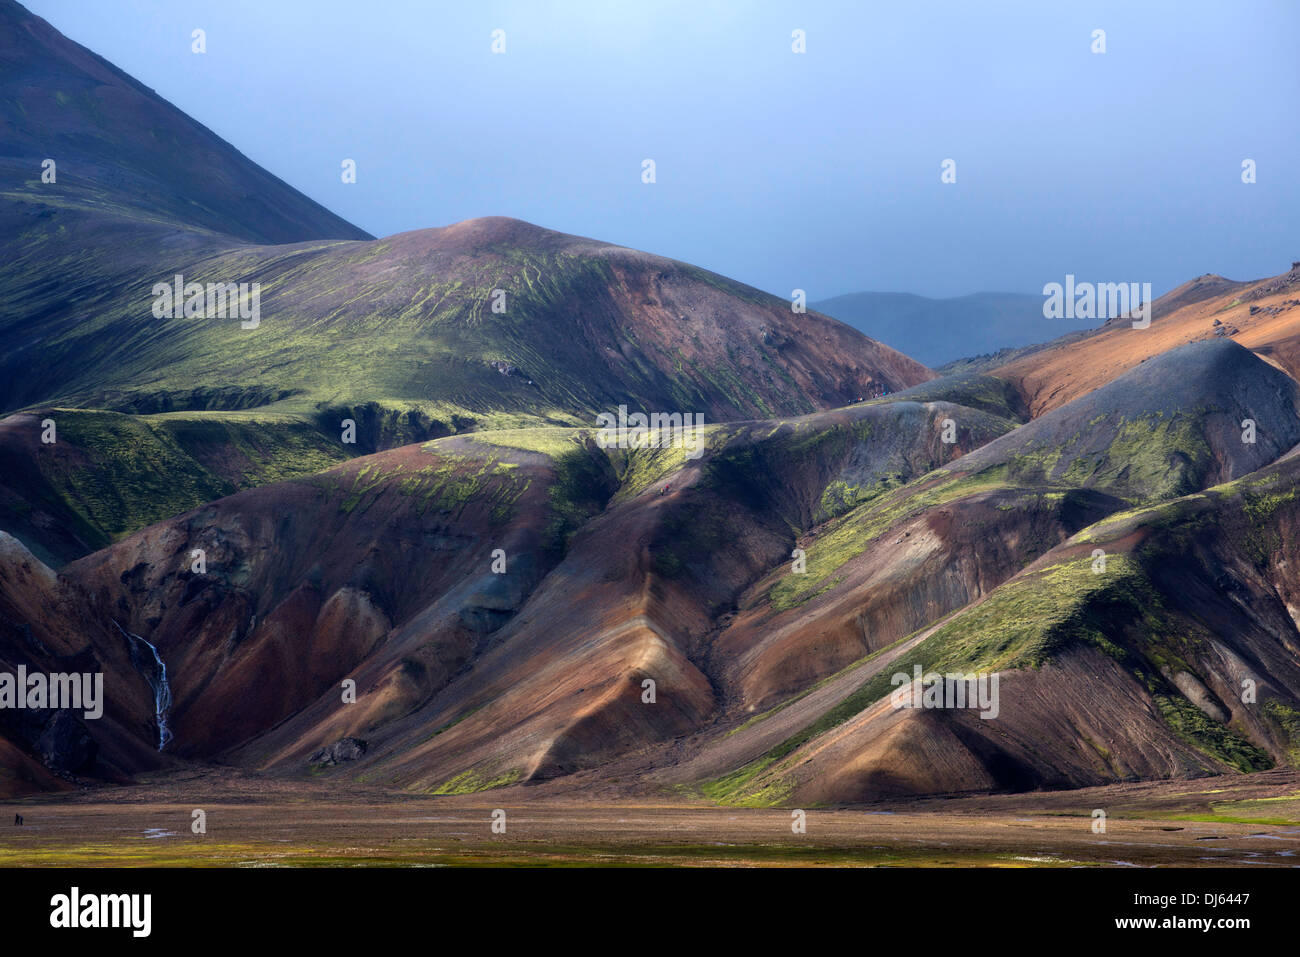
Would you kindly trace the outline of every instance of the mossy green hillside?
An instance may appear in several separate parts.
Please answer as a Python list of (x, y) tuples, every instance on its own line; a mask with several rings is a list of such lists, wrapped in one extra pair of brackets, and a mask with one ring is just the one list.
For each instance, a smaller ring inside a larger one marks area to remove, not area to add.
[(1049, 499), (1083, 488), (1097, 490), (1137, 504), (1161, 501), (1188, 494), (1208, 472), (1211, 454), (1198, 414), (1156, 414), (1107, 424), (1102, 415), (1092, 423), (1096, 430), (1070, 434), (1061, 444), (1043, 438), (996, 452), (991, 445), (949, 468), (941, 468), (894, 491), (888, 479), (863, 489), (836, 482), (828, 485), (822, 501), (823, 513), (833, 517), (807, 548), (807, 575), (784, 577), (769, 593), (775, 611), (787, 610), (833, 587), (835, 573), (898, 521), (973, 494), (997, 490), (1035, 490)]
[[(545, 456), (554, 477), (547, 489), (548, 517), (543, 533), (543, 548), (561, 554), (574, 533), (604, 508), (618, 487), (618, 479), (609, 460), (588, 429), (538, 428), (475, 433), (466, 439), (471, 445), (488, 450), (488, 458), (495, 461), (502, 457), (491, 453), (492, 448), (505, 453), (514, 450)], [(449, 441), (436, 441), (425, 447), (441, 455), (449, 455)]]
[(481, 792), (508, 786), (522, 779), (523, 771), (517, 768), (498, 773), (487, 772), (477, 769), (469, 769), (430, 789), (429, 793), (435, 795), (461, 795)]
[(1103, 490), (1137, 504), (1184, 495), (1199, 488), (1210, 467), (1212, 455), (1203, 427), (1203, 411), (1170, 413), (1156, 412), (1132, 418), (1103, 413), (1088, 423), (1088, 427), (1070, 435), (1043, 437), (1022, 445), (1003, 460), (1008, 479), (1019, 484), (1050, 484)]
[(312, 474), (345, 458), (345, 453), (303, 422), (290, 420), (258, 419), (235, 413), (216, 414), (200, 419), (181, 416), (135, 416), (99, 411), (56, 409), (42, 413), (55, 422), (57, 441), (36, 457), (42, 485), (31, 492), (40, 504), (74, 523), (86, 543), (99, 548), (143, 527), (248, 487)]
[(506, 524), (514, 517), (518, 500), (532, 481), (515, 464), (496, 457), (473, 458), (429, 454), (427, 462), (413, 462), (377, 457), (354, 469), (332, 470), (306, 480), (340, 495), (339, 509), (347, 514), (362, 514), (391, 491), (414, 500), (418, 515), (442, 512), (456, 518), (472, 503), (486, 510), (493, 524)]
[(770, 606), (776, 611), (788, 610), (833, 587), (837, 571), (848, 562), (865, 552), (881, 535), (903, 519), (975, 494), (1008, 488), (1004, 471), (991, 470), (975, 475), (966, 475), (939, 469), (890, 492), (887, 481), (865, 498), (865, 503), (825, 525), (806, 548), (806, 574), (784, 576), (769, 592)]

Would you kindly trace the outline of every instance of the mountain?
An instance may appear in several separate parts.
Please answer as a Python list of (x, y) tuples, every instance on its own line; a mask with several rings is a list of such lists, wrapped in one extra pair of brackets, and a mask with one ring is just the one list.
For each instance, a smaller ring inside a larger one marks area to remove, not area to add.
[(810, 304), (812, 308), (834, 317), (934, 368), (960, 358), (1038, 343), (1049, 337), (1049, 322), (1043, 316), (1043, 297), (1012, 293), (988, 292), (950, 298), (929, 298), (907, 293), (862, 292), (838, 296)]
[[(182, 756), (301, 772), (315, 753), (344, 738), (362, 738), (391, 778), (432, 790), (518, 777), (548, 779), (696, 727), (713, 709), (697, 646), (738, 589), (790, 551), (792, 530), (844, 509), (843, 493), (856, 486), (909, 480), (1011, 426), (998, 416), (946, 402), (898, 400), (792, 419), (707, 427), (706, 452), (696, 464), (680, 448), (600, 449), (593, 431), (558, 428), (472, 433), (360, 457), (306, 478), (250, 489), (142, 530), (53, 574), (18, 546), (0, 567), (0, 594), (21, 612), (23, 627), (48, 646), (63, 635), (85, 635), (84, 653), (102, 661), (123, 649), (119, 628), (159, 649), (171, 677), (168, 754), (150, 756), (136, 771)], [(622, 697), (629, 675), (648, 670), (662, 682), (663, 708), (643, 712)], [(109, 697), (124, 707), (147, 712), (147, 684), (109, 675)], [(966, 422), (956, 444), (941, 442), (939, 421), (955, 413)], [(340, 709), (336, 688), (345, 676), (357, 680), (358, 704)], [(155, 728), (136, 719), (136, 746), (153, 739)], [(90, 777), (111, 772), (91, 760), (76, 769)], [(506, 565), (494, 573), (494, 550), (501, 548)], [(201, 572), (192, 567), (196, 549), (206, 558)]]
[[(8, 344), (0, 368), (0, 413), (60, 405), (138, 413), (259, 409), (327, 420), (332, 433), (342, 418), (379, 420), (361, 433), (362, 449), (382, 448), (397, 416), (413, 415), (431, 438), (494, 416), (579, 423), (622, 403), (654, 410), (704, 413), (710, 419), (810, 412), (930, 378), (925, 367), (822, 316), (792, 314), (789, 303), (693, 266), (496, 216), (374, 240), (302, 196), (144, 87), (9, 0), (0, 0), (0, 124), (4, 145), (0, 171), (8, 183), (0, 197), (0, 332)], [(243, 329), (238, 319), (156, 314), (156, 287), (179, 275), (188, 283), (259, 283), (260, 322)], [(56, 182), (41, 182), (43, 159), (58, 162)]]
[[(687, 762), (653, 772), (664, 785), (696, 787), (717, 801), (745, 804), (850, 803), (924, 794), (1092, 785), (1127, 779), (1246, 771), (1295, 761), (1297, 687), (1294, 654), (1300, 640), (1294, 621), (1276, 621), (1289, 592), (1272, 583), (1288, 563), (1287, 503), (1294, 499), (1299, 386), (1239, 346), (1218, 342), (1186, 346), (1114, 381), (1108, 395), (1088, 396), (994, 439), (926, 476), (874, 497), (800, 539), (809, 559), (806, 577), (775, 568), (745, 591), (734, 618), (712, 642), (736, 716), (721, 734), (700, 736)], [(917, 665), (925, 672), (999, 674), (1003, 689), (999, 719), (985, 721), (969, 710), (899, 710), (888, 703), (895, 673), (910, 676)], [(1219, 708), (1200, 686), (1214, 686), (1224, 702), (1239, 674), (1268, 675), (1270, 700), (1255, 709)], [(1202, 557), (1196, 589), (1186, 593), (1165, 568), (1188, 550)], [(1275, 437), (1265, 448), (1243, 443), (1230, 422), (1240, 415), (1256, 418)], [(1193, 635), (1209, 649), (1238, 648), (1244, 660), (1231, 666), (1211, 653), (1193, 663), (1179, 635)], [(1149, 538), (1139, 519), (1153, 515), (1175, 518), (1159, 549), (1138, 547)], [(1231, 607), (1258, 597), (1268, 625), (1235, 622)], [(1231, 385), (1199, 410), (1192, 399)], [(1246, 560), (1260, 570), (1239, 590)], [(1135, 453), (1136, 432), (1158, 439)], [(1223, 528), (1232, 547), (1210, 551)], [(1112, 554), (1099, 570), (1093, 548)], [(1141, 570), (1129, 563), (1132, 551), (1141, 552)], [(1169, 407), (1187, 419), (1169, 424)], [(1169, 382), (1173, 395), (1149, 386)]]
[[(0, 398), (9, 409), (49, 403), (139, 412), (248, 409), (359, 418), (361, 406), (416, 413), (452, 432), (454, 419), (499, 414), (577, 422), (619, 405), (705, 414), (709, 420), (800, 413), (847, 403), (876, 389), (896, 390), (932, 377), (926, 368), (832, 320), (813, 314), (794, 314), (785, 301), (683, 263), (498, 217), (367, 241), (204, 249), (201, 256), (158, 248), (151, 271), (135, 260), (115, 280), (116, 294), (97, 298), (95, 313), (26, 295), (27, 308), (0, 322), (15, 347), (1, 368), (12, 374), (38, 340), (45, 360), (41, 376), (11, 374)], [(245, 330), (237, 319), (156, 318), (150, 288), (176, 274), (196, 283), (260, 282), (260, 324)], [(31, 287), (40, 268), (28, 255), (6, 273)], [(86, 252), (117, 266), (117, 252), (110, 248)], [(40, 325), (31, 322), (30, 308), (42, 310)]]
[[(1297, 458), (1293, 455), (1244, 479), (1097, 523), (1074, 534), (979, 603), (924, 634), (901, 656), (862, 682), (850, 710), (786, 743), (779, 775), (760, 767), (744, 783), (747, 794), (780, 793), (795, 802), (851, 802), (914, 794), (1083, 787), (1119, 781), (1252, 772), (1300, 761), (1300, 699), (1294, 580)], [(941, 672), (997, 671), (1001, 681), (998, 721), (983, 721), (971, 710), (899, 710), (888, 706), (891, 670), (910, 675), (915, 665)]]
[[(786, 302), (686, 264), (499, 217), (369, 241), (170, 249), (147, 233), (131, 247), (84, 238), (60, 258), (45, 255), (53, 239), (18, 238), (0, 274), (0, 286), (13, 292), (0, 307), (0, 331), (12, 346), (0, 359), (0, 402), (23, 415), (0, 420), (0, 459), (14, 463), (0, 494), (0, 518), (33, 549), (56, 565), (161, 518), (251, 485), (317, 469), (340, 458), (478, 428), (546, 423), (593, 424), (602, 411), (696, 413), (709, 422), (812, 412), (933, 378), (926, 368), (828, 318), (793, 314)], [(256, 280), (265, 286), (259, 327), (245, 331), (237, 319), (154, 318), (149, 299), (150, 286), (175, 274), (201, 282)], [(138, 464), (155, 456), (180, 470), (182, 480), (155, 482)], [(89, 498), (81, 485), (87, 459), (98, 464), (97, 482), (109, 497)], [(61, 445), (51, 448), (38, 441), (43, 421), (56, 422)], [(345, 420), (355, 422), (355, 443), (341, 444)], [(492, 313), (493, 290), (502, 290), (505, 312)]]
[[(756, 708), (765, 709), (805, 679), (819, 680), (977, 600), (1084, 525), (1134, 505), (1163, 500), (1240, 476), (1271, 462), (1300, 440), (1300, 387), (1246, 351), (1227, 342), (1186, 347), (1114, 382), (1105, 396), (1089, 396), (996, 437), (933, 472), (904, 483), (860, 490), (853, 508), (814, 528), (800, 544), (807, 552), (807, 573), (796, 577), (776, 568), (756, 586), (746, 602), (751, 608), (719, 642), (731, 648), (747, 696)], [(1256, 444), (1243, 444), (1232, 420), (1251, 414), (1271, 437)], [(1245, 379), (1236, 390), (1198, 408), (1189, 400), (1238, 375)], [(1146, 375), (1180, 383), (1174, 393), (1146, 388)], [(960, 409), (952, 415), (958, 427), (969, 423)], [(947, 379), (920, 388), (941, 388)]]

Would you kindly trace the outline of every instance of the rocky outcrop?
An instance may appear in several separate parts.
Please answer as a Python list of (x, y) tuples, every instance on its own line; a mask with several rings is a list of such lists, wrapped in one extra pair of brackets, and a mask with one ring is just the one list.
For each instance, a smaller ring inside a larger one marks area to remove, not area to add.
[(330, 746), (314, 753), (309, 759), (309, 764), (321, 766), (336, 766), (342, 763), (357, 760), (366, 754), (368, 746), (366, 741), (350, 737), (346, 737), (335, 742)]

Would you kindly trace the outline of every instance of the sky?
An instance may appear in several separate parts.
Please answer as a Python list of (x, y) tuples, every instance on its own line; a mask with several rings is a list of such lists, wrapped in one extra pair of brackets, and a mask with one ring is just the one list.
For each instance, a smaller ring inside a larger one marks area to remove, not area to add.
[[(1244, 280), (1279, 274), (1300, 258), (1300, 2), (1293, 0), (1062, 2), (880, 2), (653, 0), (461, 0), (23, 0), (29, 9), (133, 76), (313, 199), (377, 236), (498, 214), (691, 262), (787, 298), (798, 287), (812, 301), (867, 289), (947, 296), (994, 290), (1040, 294), (1048, 281), (1150, 282), (1157, 294), (1208, 271)], [(342, 160), (356, 160), (356, 183), (342, 183)], [(206, 32), (206, 54), (190, 50), (196, 27)], [(1256, 183), (1242, 183), (1242, 162), (1255, 160)], [(804, 30), (806, 53), (792, 52), (792, 31)], [(955, 182), (941, 182), (943, 161), (955, 161)], [(655, 183), (642, 182), (643, 160), (655, 162)], [(494, 30), (504, 30), (505, 53), (492, 52)], [(1105, 31), (1105, 53), (1092, 52), (1098, 29)]]

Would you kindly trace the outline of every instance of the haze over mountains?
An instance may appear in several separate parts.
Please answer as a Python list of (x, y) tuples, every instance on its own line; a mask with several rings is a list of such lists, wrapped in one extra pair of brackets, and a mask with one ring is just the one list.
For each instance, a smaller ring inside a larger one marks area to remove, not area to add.
[[(1203, 276), (1156, 301), (1149, 330), (1120, 321), (1032, 349), (989, 371), (939, 377), (922, 363), (835, 320), (687, 264), (497, 216), (371, 240), (271, 177), (147, 91), (7, 0), (1, 0), (5, 70), (0, 106), (5, 135), (0, 302), (0, 663), (5, 670), (103, 672), (107, 699), (102, 720), (64, 709), (0, 710), (0, 796), (36, 793), (216, 762), (296, 781), (312, 774), (435, 795), (529, 785), (556, 794), (671, 797), (743, 805), (859, 803), (900, 796), (1084, 786), (1295, 765), (1300, 758), (1300, 465), (1300, 272), (1248, 283)], [(179, 272), (193, 282), (261, 282), (261, 323), (252, 330), (229, 318), (154, 316), (151, 289)], [(890, 692), (912, 671), (998, 675), (999, 711), (894, 708)], [(704, 414), (698, 458), (682, 447), (602, 444), (596, 416), (617, 409)], [(1022, 335), (1018, 302), (962, 304), (1003, 310), (991, 335)], [(959, 355), (995, 344), (949, 325)], [(39, 178), (47, 155), (59, 161), (56, 183)], [(974, 315), (924, 303), (925, 315)]]
[(813, 309), (840, 320), (933, 368), (960, 358), (978, 356), (1038, 343), (1066, 332), (1081, 331), (1087, 323), (1072, 323), (1070, 329), (1044, 318), (1042, 296), (1000, 292), (985, 292), (939, 300), (907, 293), (863, 292), (842, 295), (811, 303)]

